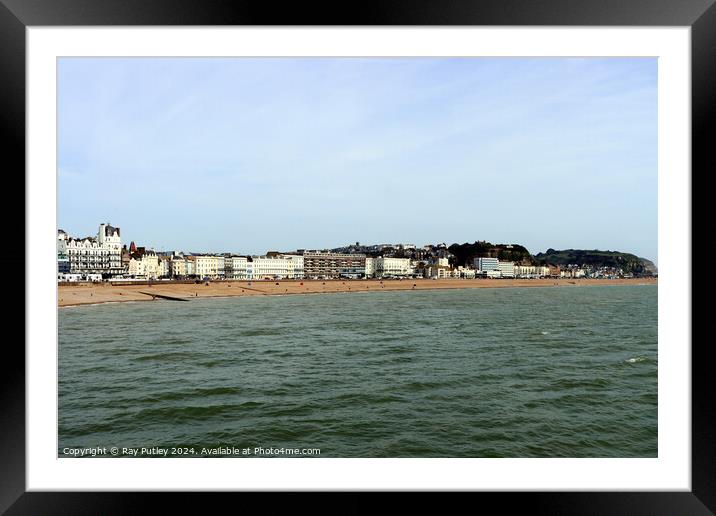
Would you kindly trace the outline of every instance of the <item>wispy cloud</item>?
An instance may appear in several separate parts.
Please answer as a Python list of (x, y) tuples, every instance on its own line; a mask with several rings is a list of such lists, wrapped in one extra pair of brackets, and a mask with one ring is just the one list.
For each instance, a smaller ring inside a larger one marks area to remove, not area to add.
[(100, 59), (68, 58), (59, 61), (59, 191), (61, 224), (69, 231), (91, 233), (98, 222), (110, 216), (130, 239), (160, 241), (177, 248), (208, 248), (259, 252), (279, 247), (330, 246), (355, 240), (374, 241), (390, 238), (425, 243), (432, 240), (461, 241), (484, 238), (520, 242), (537, 251), (549, 247), (611, 247), (656, 258), (656, 123), (656, 59), (609, 58), (492, 59), (484, 58), (414, 59)]

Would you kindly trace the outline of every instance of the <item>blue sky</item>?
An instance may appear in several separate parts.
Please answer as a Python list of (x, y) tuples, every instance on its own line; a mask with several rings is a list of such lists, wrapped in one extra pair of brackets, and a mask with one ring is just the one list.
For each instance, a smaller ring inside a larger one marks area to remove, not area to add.
[(167, 59), (139, 58), (61, 58), (58, 67), (58, 226), (76, 237), (95, 233), (100, 222), (107, 221), (122, 228), (123, 241), (165, 250), (251, 253), (302, 248), (328, 248), (353, 243), (458, 243), (486, 240), (496, 243), (521, 243), (534, 253), (553, 247), (621, 250), (657, 260), (657, 60), (650, 58), (380, 58), (229, 58)]

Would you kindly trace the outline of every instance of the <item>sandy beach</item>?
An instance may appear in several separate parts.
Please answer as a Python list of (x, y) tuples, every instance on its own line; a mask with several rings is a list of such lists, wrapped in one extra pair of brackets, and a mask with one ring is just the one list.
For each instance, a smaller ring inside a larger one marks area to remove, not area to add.
[(657, 284), (657, 278), (640, 278), (638, 279), (454, 279), (356, 280), (283, 280), (269, 281), (263, 280), (251, 281), (241, 280), (212, 282), (195, 284), (160, 282), (155, 282), (150, 285), (112, 285), (108, 283), (94, 284), (58, 285), (58, 303), (60, 307), (102, 303), (119, 302), (164, 300), (158, 295), (187, 300), (210, 297), (273, 295), (334, 293), (339, 292), (365, 292), (409, 290), (529, 287), (563, 287), (597, 285), (636, 285)]

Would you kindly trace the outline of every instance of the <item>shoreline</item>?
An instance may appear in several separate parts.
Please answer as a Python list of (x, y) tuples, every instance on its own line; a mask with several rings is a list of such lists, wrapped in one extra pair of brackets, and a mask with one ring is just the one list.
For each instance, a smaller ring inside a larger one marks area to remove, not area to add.
[(263, 295), (294, 295), (389, 291), (462, 289), (477, 288), (562, 287), (612, 285), (658, 285), (658, 278), (610, 279), (561, 279), (454, 279), (352, 280), (229, 280), (209, 282), (208, 286), (203, 283), (167, 283), (159, 282), (148, 285), (111, 285), (107, 283), (97, 284), (58, 285), (58, 308), (67, 307), (143, 301), (173, 301), (151, 296), (168, 296), (184, 301), (195, 299), (225, 297), (241, 297)]

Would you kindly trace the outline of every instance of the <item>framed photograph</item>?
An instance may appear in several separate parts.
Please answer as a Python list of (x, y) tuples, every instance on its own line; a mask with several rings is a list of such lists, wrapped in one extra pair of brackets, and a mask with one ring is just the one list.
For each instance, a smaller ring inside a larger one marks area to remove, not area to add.
[(704, 165), (713, 101), (716, 8), (708, 1), (632, 3), (627, 9), (580, 2), (452, 4), (448, 9), (425, 4), (361, 11), (351, 20), (306, 11), (274, 13), (244, 3), (222, 8), (183, 2), (131, 9), (131, 3), (63, 1), (50, 4), (1, 0), (4, 130), (9, 153), (25, 171), (25, 300), (25, 340), (5, 363), (1, 506), (9, 514), (131, 510), (148, 491), (465, 491), (525, 493), (516, 501), (548, 513), (656, 512), (709, 514), (715, 509), (713, 426), (708, 363), (691, 338), (691, 169)]

